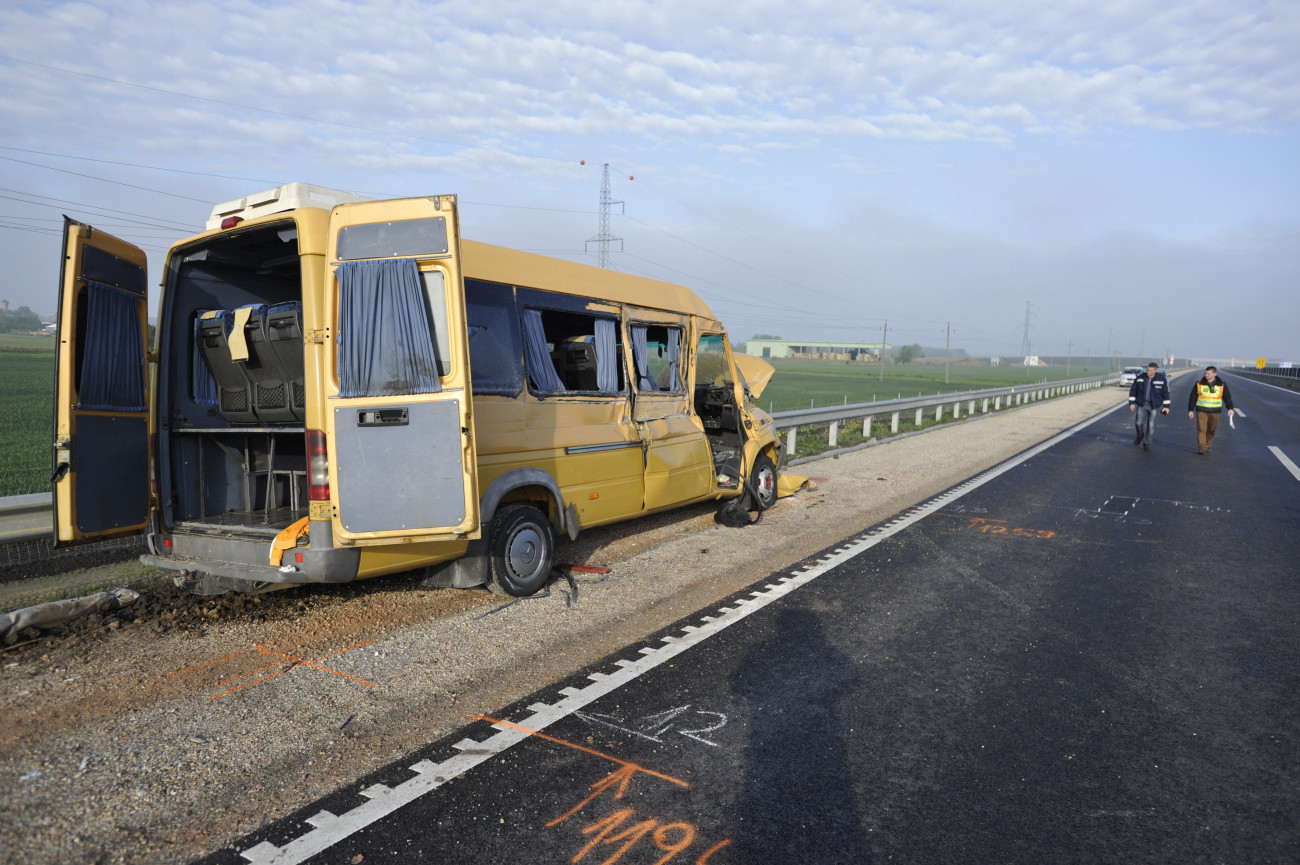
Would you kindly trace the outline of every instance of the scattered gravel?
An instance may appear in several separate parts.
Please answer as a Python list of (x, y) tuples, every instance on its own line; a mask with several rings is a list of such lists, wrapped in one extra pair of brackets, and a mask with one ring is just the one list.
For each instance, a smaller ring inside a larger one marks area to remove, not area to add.
[(755, 525), (733, 530), (713, 521), (716, 505), (696, 506), (586, 533), (557, 551), (562, 563), (609, 567), (610, 573), (563, 571), (543, 596), (508, 602), (483, 590), (423, 589), (413, 574), (348, 585), (308, 586), (261, 596), (195, 597), (156, 579), (133, 606), (73, 623), (0, 650), (0, 832), (5, 861), (33, 863), (183, 862), (201, 856), (465, 725), (476, 714), (488, 714), (919, 502), (1125, 399), (1111, 388), (1044, 402), (801, 465), (793, 470), (815, 478), (816, 488), (782, 500)]

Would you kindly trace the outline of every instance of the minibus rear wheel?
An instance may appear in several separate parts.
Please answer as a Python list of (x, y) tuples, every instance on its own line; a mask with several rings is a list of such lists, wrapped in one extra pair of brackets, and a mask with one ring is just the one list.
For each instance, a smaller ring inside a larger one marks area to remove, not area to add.
[(489, 544), (489, 589), (498, 595), (520, 597), (533, 594), (545, 586), (550, 577), (554, 556), (554, 537), (550, 523), (541, 511), (529, 505), (513, 504), (504, 507), (496, 513), (492, 521)]

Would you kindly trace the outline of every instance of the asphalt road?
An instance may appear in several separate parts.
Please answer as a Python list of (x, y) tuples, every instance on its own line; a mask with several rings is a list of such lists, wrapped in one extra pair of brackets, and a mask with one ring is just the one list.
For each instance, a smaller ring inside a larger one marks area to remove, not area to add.
[(1152, 453), (1133, 446), (1132, 418), (1121, 407), (787, 572), (774, 575), (721, 609), (685, 621), (652, 640), (464, 729), (464, 739), (436, 743), (210, 858), (211, 862), (737, 863), (1028, 863), (1063, 862), (1296, 863), (1300, 852), (1300, 479), (1285, 462), (1300, 463), (1300, 395), (1231, 377), (1230, 386), (1246, 417), (1222, 429), (1211, 456), (1197, 456), (1192, 425), (1181, 405), (1159, 423)]

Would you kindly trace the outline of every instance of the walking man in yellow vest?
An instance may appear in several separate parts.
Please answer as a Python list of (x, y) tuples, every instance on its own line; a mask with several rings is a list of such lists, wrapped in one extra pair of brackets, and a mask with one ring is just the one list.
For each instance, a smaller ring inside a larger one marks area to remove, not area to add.
[(1204, 375), (1196, 384), (1189, 395), (1188, 406), (1188, 416), (1195, 419), (1197, 424), (1198, 454), (1208, 454), (1214, 438), (1221, 412), (1226, 408), (1230, 418), (1235, 415), (1232, 400), (1225, 382), (1217, 378), (1217, 368), (1211, 365), (1206, 367)]

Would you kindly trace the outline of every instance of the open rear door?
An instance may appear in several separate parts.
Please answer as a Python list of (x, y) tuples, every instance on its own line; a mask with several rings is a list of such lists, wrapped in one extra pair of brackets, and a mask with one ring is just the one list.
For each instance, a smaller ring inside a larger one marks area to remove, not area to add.
[(146, 351), (147, 329), (147, 279), (145, 254), (136, 247), (65, 217), (63, 258), (61, 270), (56, 357), (57, 367), (52, 474), (55, 546), (63, 546), (145, 531), (150, 520)]
[(326, 296), (334, 331), (330, 342), (337, 392), (327, 400), (329, 456), (335, 538), (364, 543), (479, 537), (479, 501), (471, 399), (469, 358), (455, 199), (453, 195), (340, 205), (332, 211), (328, 247), (330, 278)]

